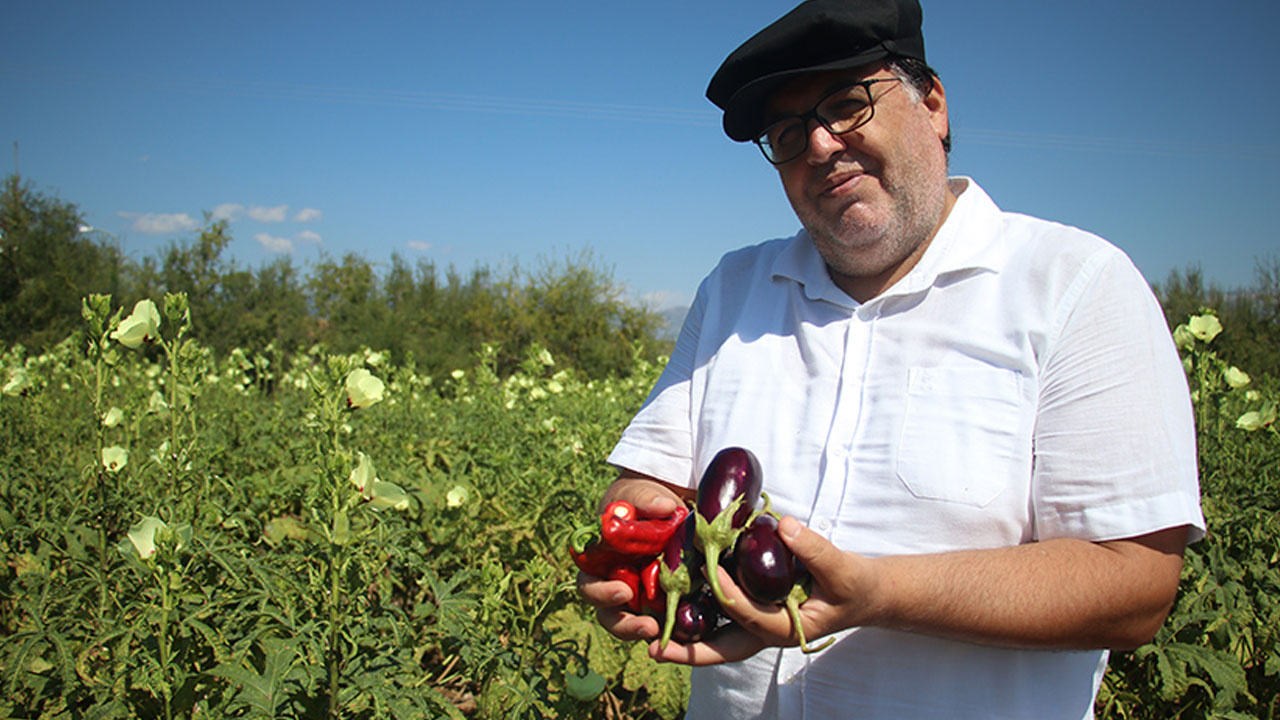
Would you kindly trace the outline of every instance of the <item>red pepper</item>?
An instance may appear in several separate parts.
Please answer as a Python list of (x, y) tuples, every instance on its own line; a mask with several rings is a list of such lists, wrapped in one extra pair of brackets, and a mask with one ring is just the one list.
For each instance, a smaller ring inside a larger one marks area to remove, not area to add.
[(601, 532), (604, 544), (621, 553), (651, 558), (662, 552), (668, 539), (683, 522), (689, 510), (681, 505), (667, 518), (640, 519), (632, 503), (622, 500), (611, 502), (606, 508), (601, 519)]
[(657, 612), (664, 610), (666, 593), (660, 586), (660, 567), (663, 560), (659, 557), (646, 564), (640, 572), (640, 586), (643, 594), (642, 605), (644, 609)]
[(642, 605), (642, 595), (640, 583), (640, 575), (633, 566), (621, 565), (612, 569), (606, 577), (610, 580), (626, 582), (631, 591), (631, 598), (625, 605), (634, 613), (640, 613)]
[(635, 558), (620, 553), (605, 546), (598, 542), (592, 542), (584, 548), (580, 549), (574, 547), (571, 542), (569, 548), (572, 559), (580, 570), (589, 575), (606, 578), (615, 567), (633, 562)]

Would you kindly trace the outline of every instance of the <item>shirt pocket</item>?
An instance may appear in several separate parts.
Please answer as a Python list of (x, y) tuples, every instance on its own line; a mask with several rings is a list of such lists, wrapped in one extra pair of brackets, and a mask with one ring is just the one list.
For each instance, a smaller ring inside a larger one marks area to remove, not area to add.
[(946, 501), (979, 507), (987, 506), (1006, 489), (1016, 474), (1019, 456), (1021, 379), (1017, 371), (988, 367), (909, 368), (906, 405), (896, 459), (896, 473), (908, 490), (918, 498)]

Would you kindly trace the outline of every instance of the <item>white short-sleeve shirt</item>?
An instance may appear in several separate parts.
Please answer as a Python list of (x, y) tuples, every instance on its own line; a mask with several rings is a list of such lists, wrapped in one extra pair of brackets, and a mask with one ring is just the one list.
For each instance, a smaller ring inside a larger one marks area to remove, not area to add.
[[(765, 487), (778, 513), (793, 515), (843, 549), (871, 556), (1007, 546), (1063, 536), (1101, 542), (1189, 524), (1193, 541), (1203, 535), (1191, 408), (1185, 376), (1157, 302), (1140, 274), (1121, 250), (1082, 230), (1000, 210), (975, 182), (956, 177), (957, 202), (917, 266), (885, 293), (861, 305), (836, 288), (806, 232), (732, 252), (703, 280), (665, 372), (611, 454), (609, 463), (691, 488), (719, 448), (748, 447), (761, 459)], [(744, 662), (695, 670), (688, 718), (1087, 718), (1106, 663), (1105, 651), (1059, 652), (1002, 649), (873, 628), (848, 630), (823, 653), (769, 649)]]

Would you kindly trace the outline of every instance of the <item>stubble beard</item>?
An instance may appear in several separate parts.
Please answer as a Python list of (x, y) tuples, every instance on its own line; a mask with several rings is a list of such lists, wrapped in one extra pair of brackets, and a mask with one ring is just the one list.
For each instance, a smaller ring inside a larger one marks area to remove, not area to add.
[(798, 217), (815, 244), (817, 250), (833, 273), (852, 278), (874, 277), (891, 271), (918, 250), (930, 239), (941, 218), (945, 205), (945, 189), (945, 177), (943, 183), (930, 183), (921, 177), (910, 178), (908, 183), (900, 184), (881, 178), (883, 189), (889, 200), (888, 215), (882, 220), (868, 217), (860, 202), (844, 208), (838, 217), (829, 218), (813, 207), (795, 208)]

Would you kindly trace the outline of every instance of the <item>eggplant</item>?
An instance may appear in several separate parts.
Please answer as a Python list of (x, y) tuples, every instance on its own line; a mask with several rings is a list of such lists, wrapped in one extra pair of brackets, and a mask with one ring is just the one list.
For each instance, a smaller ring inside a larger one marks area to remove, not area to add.
[(720, 610), (715, 598), (704, 590), (681, 599), (674, 614), (674, 624), (672, 635), (678, 642), (684, 644), (698, 641), (710, 635), (717, 627), (720, 617)]
[(763, 475), (758, 459), (750, 450), (738, 447), (729, 447), (718, 452), (704, 472), (698, 487), (696, 499), (697, 510), (708, 522), (712, 522), (739, 499), (743, 500), (732, 515), (732, 526), (739, 528), (744, 527), (754, 510), (762, 489)]
[(668, 540), (663, 552), (659, 569), (659, 586), (665, 594), (665, 616), (660, 643), (660, 648), (665, 648), (675, 628), (680, 624), (678, 617), (680, 604), (694, 591), (702, 587), (704, 580), (703, 568), (704, 556), (696, 547), (696, 522), (693, 512)]
[(732, 604), (720, 587), (717, 570), (721, 554), (733, 548), (739, 535), (755, 515), (763, 483), (763, 476), (759, 462), (751, 451), (740, 447), (729, 447), (719, 451), (704, 472), (698, 485), (695, 517), (697, 546), (705, 554), (705, 575), (716, 599), (723, 605)]
[(734, 576), (740, 588), (755, 601), (767, 604), (782, 604), (786, 599), (796, 582), (796, 563), (791, 552), (778, 534), (778, 520), (773, 514), (760, 514), (739, 537), (734, 548), (735, 568)]
[(835, 641), (832, 637), (816, 647), (808, 645), (799, 613), (799, 606), (808, 598), (812, 577), (800, 559), (795, 557), (778, 533), (779, 518), (768, 510), (768, 496), (765, 495), (766, 510), (755, 518), (750, 525), (739, 537), (733, 553), (736, 565), (733, 575), (744, 592), (756, 601), (765, 604), (784, 604), (795, 630), (802, 652), (809, 653), (820, 651)]

